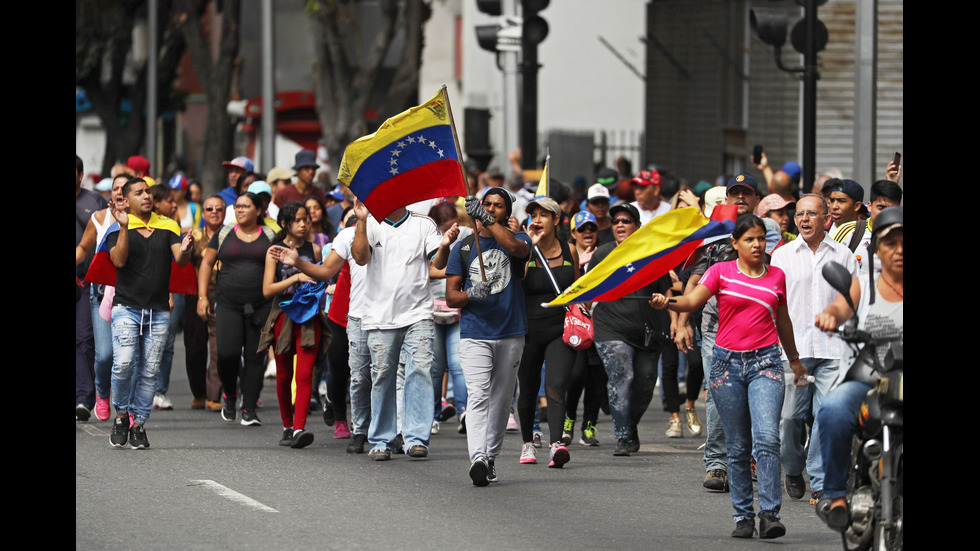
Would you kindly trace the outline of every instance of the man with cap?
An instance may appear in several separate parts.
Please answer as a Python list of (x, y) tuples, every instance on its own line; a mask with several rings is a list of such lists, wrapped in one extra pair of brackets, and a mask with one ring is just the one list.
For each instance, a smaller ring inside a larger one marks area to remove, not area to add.
[(290, 201), (297, 201), (302, 202), (310, 196), (317, 196), (322, 202), (326, 199), (324, 190), (314, 185), (315, 174), (319, 166), (316, 161), (316, 153), (308, 149), (303, 149), (296, 154), (293, 169), (296, 173), (296, 182), (286, 186), (275, 194), (273, 202), (280, 206)]
[(837, 229), (849, 222), (853, 222), (862, 218), (861, 214), (868, 214), (863, 204), (864, 190), (862, 186), (854, 180), (846, 179), (837, 179), (826, 182), (825, 189), (830, 189), (830, 218), (831, 224), (828, 230), (829, 235), (834, 236)]
[(223, 162), (222, 165), (227, 171), (228, 179), (228, 186), (216, 194), (221, 197), (229, 207), (233, 207), (239, 194), (237, 187), (237, 182), (243, 173), (254, 171), (254, 164), (252, 160), (247, 157), (241, 156), (228, 161)]
[(452, 247), (447, 267), (446, 302), (449, 307), (460, 308), (460, 330), (459, 361), (467, 385), (466, 433), (471, 464), (469, 475), (474, 485), (483, 487), (496, 480), (495, 458), (500, 452), (510, 410), (518, 368), (522, 356), (527, 330), (526, 305), (521, 281), (525, 263), (530, 255), (531, 238), (524, 232), (512, 233), (505, 223), (512, 215), (512, 198), (503, 188), (488, 188), (481, 201), (474, 198), (467, 200), (466, 210), (478, 223), (476, 237), (462, 239)]
[[(670, 323), (667, 313), (655, 310), (645, 300), (620, 300), (613, 302), (596, 303), (593, 313), (596, 347), (609, 379), (608, 395), (610, 410), (614, 421), (617, 443), (613, 456), (627, 456), (638, 451), (640, 447), (637, 431), (638, 423), (652, 399), (657, 379), (657, 366), (662, 347), (669, 342), (667, 335)], [(620, 244), (640, 227), (640, 214), (633, 204), (620, 203), (609, 210), (615, 241), (599, 246), (592, 258), (591, 265), (598, 265)], [(666, 292), (671, 286), (670, 275), (666, 275), (631, 294), (644, 296)]]
[(655, 170), (642, 170), (632, 180), (633, 193), (636, 199), (632, 204), (639, 212), (641, 226), (670, 210), (670, 202), (662, 201), (660, 196), (662, 183), (661, 174)]
[(268, 172), (266, 179), (271, 188), (273, 197), (282, 189), (292, 183), (292, 179), (295, 175), (294, 171), (286, 168), (278, 167), (274, 167)]
[[(869, 216), (866, 223), (859, 219), (854, 221), (841, 224), (833, 234), (829, 234), (834, 240), (847, 246), (854, 254), (857, 260), (860, 273), (863, 281), (867, 279), (870, 251), (868, 247), (876, 218), (884, 209), (901, 205), (903, 190), (898, 184), (891, 180), (886, 179), (875, 182), (870, 188), (870, 201), (867, 206)], [(874, 265), (875, 275), (880, 274), (881, 266), (880, 263)]]
[(586, 205), (586, 210), (593, 214), (595, 217), (598, 229), (597, 238), (597, 246), (602, 244), (614, 242), (613, 229), (612, 225), (608, 216), (610, 205), (610, 197), (608, 189), (602, 183), (596, 183), (588, 189)]

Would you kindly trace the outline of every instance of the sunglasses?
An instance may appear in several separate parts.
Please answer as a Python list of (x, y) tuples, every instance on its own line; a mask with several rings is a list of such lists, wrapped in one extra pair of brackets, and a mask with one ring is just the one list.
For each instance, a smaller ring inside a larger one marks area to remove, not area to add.
[(620, 224), (634, 224), (634, 220), (631, 218), (614, 218), (610, 220), (613, 225)]

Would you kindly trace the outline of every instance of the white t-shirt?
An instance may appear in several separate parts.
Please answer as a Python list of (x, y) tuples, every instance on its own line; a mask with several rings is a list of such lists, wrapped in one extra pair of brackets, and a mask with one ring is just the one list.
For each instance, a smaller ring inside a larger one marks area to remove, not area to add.
[(662, 200), (657, 209), (651, 210), (647, 210), (640, 206), (639, 202), (635, 201), (631, 203), (634, 207), (636, 207), (640, 215), (640, 219), (641, 225), (645, 224), (651, 220), (671, 210), (671, 206), (669, 202)]
[(426, 216), (407, 211), (405, 217), (394, 225), (387, 223), (378, 223), (372, 216), (367, 219), (367, 236), (371, 250), (371, 258), (366, 266), (364, 297), (364, 310), (361, 318), (363, 330), (403, 328), (423, 319), (432, 319), (433, 298), (429, 286), (429, 256), (439, 248), (442, 238), (434, 221)]
[(349, 227), (340, 231), (332, 242), (333, 250), (343, 259), (347, 261), (350, 269), (350, 294), (348, 316), (359, 319), (363, 317), (364, 307), (364, 287), (366, 271), (366, 267), (358, 265), (351, 254), (351, 249), (355, 232), (355, 227)]

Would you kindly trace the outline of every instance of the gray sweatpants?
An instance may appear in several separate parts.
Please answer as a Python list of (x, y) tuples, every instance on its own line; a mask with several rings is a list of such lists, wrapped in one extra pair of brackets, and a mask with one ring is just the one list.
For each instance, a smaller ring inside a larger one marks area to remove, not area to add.
[(469, 455), (471, 462), (479, 458), (494, 460), (500, 451), (506, 427), (519, 364), (521, 359), (525, 340), (524, 335), (498, 340), (461, 339), (459, 345), (459, 361), (465, 380), (468, 394), (465, 420)]

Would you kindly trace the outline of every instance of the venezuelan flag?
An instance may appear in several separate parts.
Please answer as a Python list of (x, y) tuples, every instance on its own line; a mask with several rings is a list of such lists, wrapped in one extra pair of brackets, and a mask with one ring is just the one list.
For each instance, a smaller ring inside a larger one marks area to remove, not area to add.
[(339, 168), (338, 180), (348, 186), (376, 218), (382, 218), (398, 208), (422, 200), (448, 196), (466, 196), (466, 190), (444, 88), (430, 100), (385, 121), (376, 132), (358, 139), (347, 147)]
[(720, 205), (715, 207), (710, 220), (704, 217), (696, 207), (690, 207), (674, 210), (660, 216), (640, 228), (618, 246), (599, 264), (593, 267), (548, 305), (557, 306), (575, 302), (607, 302), (614, 301), (643, 287), (661, 277), (684, 261), (699, 247), (733, 233), (737, 211), (737, 205)]
[[(108, 239), (110, 235), (119, 231), (119, 223), (114, 221), (107, 230), (98, 246), (85, 278), (85, 282), (115, 286), (116, 280), (116, 269), (109, 255)], [(183, 266), (178, 265), (174, 259), (171, 264), (169, 291), (176, 294), (197, 294), (197, 281), (193, 265), (189, 262)], [(130, 231), (140, 228), (147, 228), (159, 231), (170, 231), (180, 236), (180, 226), (174, 221), (168, 218), (159, 216), (155, 213), (151, 213), (151, 217), (147, 223), (134, 216), (130, 216), (128, 227)]]

